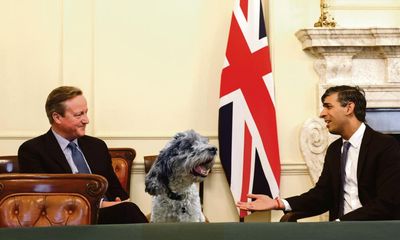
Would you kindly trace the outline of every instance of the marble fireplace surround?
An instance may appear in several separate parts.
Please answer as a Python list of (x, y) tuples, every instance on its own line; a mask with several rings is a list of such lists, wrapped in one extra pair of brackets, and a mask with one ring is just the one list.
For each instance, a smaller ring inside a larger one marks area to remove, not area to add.
[[(312, 28), (308, 29), (302, 29), (296, 32), (296, 36), (302, 44), (303, 50), (315, 58), (314, 68), (320, 79), (318, 90), (318, 99), (327, 88), (333, 85), (339, 85), (344, 84), (361, 86), (365, 91), (367, 102), (367, 108), (400, 108), (400, 28)], [(300, 148), (314, 182), (318, 179), (321, 171), (324, 157), (327, 147), (337, 136), (331, 135), (327, 130), (323, 121), (317, 117), (306, 120), (300, 134)], [(321, 109), (320, 103), (316, 107)]]

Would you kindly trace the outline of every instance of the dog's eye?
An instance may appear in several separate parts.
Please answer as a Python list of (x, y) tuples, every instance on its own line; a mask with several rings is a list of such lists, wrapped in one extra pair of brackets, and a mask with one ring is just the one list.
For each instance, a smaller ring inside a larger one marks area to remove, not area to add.
[(185, 142), (181, 142), (179, 145), (179, 149), (182, 151), (184, 151), (192, 149), (192, 144), (190, 142), (184, 141)]

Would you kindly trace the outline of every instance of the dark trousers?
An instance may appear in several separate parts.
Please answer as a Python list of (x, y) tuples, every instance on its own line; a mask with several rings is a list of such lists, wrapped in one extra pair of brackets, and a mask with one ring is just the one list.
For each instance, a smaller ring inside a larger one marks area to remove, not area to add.
[(113, 206), (101, 208), (99, 212), (98, 224), (120, 224), (141, 223), (148, 223), (146, 216), (142, 212), (137, 205), (131, 202), (124, 202)]

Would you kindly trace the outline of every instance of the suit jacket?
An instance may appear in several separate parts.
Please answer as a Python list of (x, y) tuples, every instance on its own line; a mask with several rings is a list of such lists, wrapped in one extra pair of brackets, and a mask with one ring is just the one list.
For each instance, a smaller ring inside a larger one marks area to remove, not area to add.
[[(360, 148), (357, 168), (358, 190), (359, 197), (362, 207), (346, 214), (339, 219), (341, 220), (383, 220), (400, 219), (400, 152), (399, 143), (393, 137), (376, 132), (367, 125)], [(316, 215), (328, 211), (330, 220), (337, 219), (339, 210), (339, 199), (341, 183), (340, 176), (340, 161), (342, 142), (341, 138), (334, 142), (328, 147), (322, 172), (316, 186), (304, 194), (286, 199), (289, 203), (293, 211), (301, 211), (312, 212)]]
[[(40, 136), (24, 142), (20, 147), (18, 151), (18, 155), (20, 171), (26, 173), (73, 173), (60, 146), (51, 130), (48, 131), (48, 132)], [(91, 169), (92, 173), (100, 175), (106, 178), (108, 182), (108, 189), (105, 196), (110, 200), (114, 200), (117, 196), (123, 200), (128, 198), (128, 194), (124, 190), (121, 185), (112, 168), (111, 156), (109, 154), (107, 145), (100, 139), (88, 136), (84, 136), (78, 139), (78, 143)]]

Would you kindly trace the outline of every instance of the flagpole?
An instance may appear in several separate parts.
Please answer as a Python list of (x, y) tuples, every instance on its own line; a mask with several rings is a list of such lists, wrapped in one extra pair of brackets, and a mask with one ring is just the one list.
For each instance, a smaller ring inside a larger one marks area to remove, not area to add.
[(314, 24), (314, 27), (332, 27), (332, 28), (336, 27), (336, 23), (329, 13), (329, 6), (327, 2), (327, 0), (320, 0), (320, 10), (321, 14), (318, 21)]

